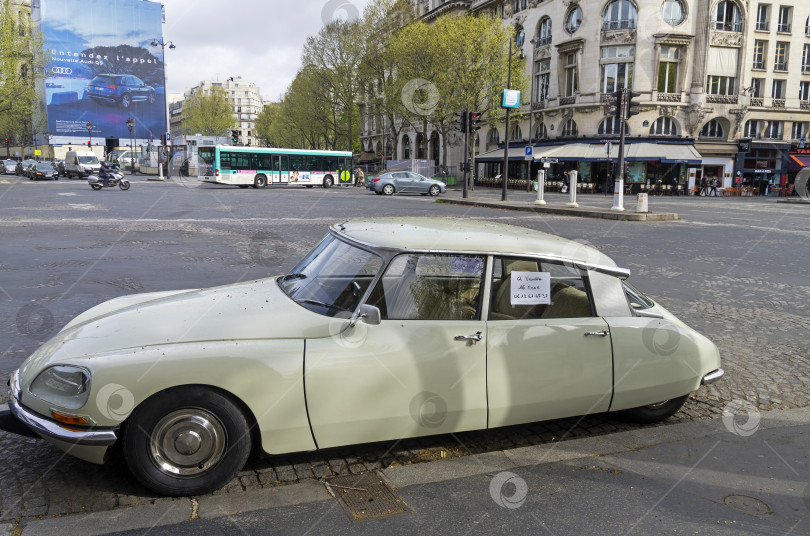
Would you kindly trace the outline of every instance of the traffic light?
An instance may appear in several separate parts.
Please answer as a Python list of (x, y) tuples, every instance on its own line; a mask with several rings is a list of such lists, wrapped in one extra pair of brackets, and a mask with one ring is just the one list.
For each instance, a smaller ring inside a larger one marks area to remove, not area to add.
[(463, 133), (468, 133), (468, 112), (457, 112), (456, 115), (460, 118), (456, 122), (456, 129)]
[(92, 148), (91, 141), (89, 141), (87, 142), (88, 148)]
[(161, 145), (166, 146), (166, 136), (165, 134), (161, 134)]
[(482, 114), (481, 112), (469, 112), (468, 128), (470, 133), (474, 132), (480, 129), (480, 126)]
[(623, 91), (619, 90), (612, 93), (615, 101), (613, 106), (610, 110), (611, 113), (615, 114), (616, 118), (620, 120), (622, 119), (622, 109)]
[(238, 130), (232, 130), (232, 142), (233, 144), (237, 144), (238, 142)]
[(640, 93), (627, 90), (627, 106), (626, 119), (639, 114), (639, 111), (634, 109), (641, 105), (633, 99), (640, 96)]

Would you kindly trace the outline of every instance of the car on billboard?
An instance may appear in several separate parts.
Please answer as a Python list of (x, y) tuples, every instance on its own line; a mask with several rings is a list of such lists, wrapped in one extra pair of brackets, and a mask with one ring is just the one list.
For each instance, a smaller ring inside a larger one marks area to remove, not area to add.
[(155, 89), (147, 85), (139, 78), (132, 75), (110, 74), (101, 74), (94, 77), (90, 82), (87, 89), (87, 97), (95, 101), (117, 103), (126, 109), (135, 101), (145, 101), (152, 105), (156, 101)]

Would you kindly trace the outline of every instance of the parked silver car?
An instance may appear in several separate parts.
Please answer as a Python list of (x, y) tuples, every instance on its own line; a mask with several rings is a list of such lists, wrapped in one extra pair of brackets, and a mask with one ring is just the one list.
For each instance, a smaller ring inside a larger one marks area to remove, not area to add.
[(11, 159), (7, 159), (2, 161), (2, 166), (0, 166), (0, 173), (7, 174), (15, 174), (15, 171), (17, 162)]
[(392, 195), (396, 193), (418, 193), (424, 195), (438, 196), (441, 193), (446, 193), (446, 186), (443, 182), (428, 178), (418, 173), (407, 171), (390, 171), (374, 177), (368, 183), (367, 188), (373, 191), (378, 195)]

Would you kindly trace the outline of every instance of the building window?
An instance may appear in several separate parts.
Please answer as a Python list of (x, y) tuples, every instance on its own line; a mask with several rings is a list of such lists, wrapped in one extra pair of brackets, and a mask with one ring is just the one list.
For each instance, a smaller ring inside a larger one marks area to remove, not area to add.
[(634, 5), (628, 0), (613, 0), (606, 8), (603, 15), (603, 30), (629, 29), (636, 28), (637, 11)]
[(791, 33), (792, 8), (787, 6), (780, 6), (779, 11), (778, 23), (777, 30), (778, 32), (787, 33)]
[(785, 42), (777, 42), (774, 66), (774, 70), (781, 71), (787, 71), (789, 52), (789, 43)]
[(548, 133), (546, 125), (542, 121), (537, 127), (535, 133), (535, 140), (543, 140), (548, 139)]
[(767, 126), (763, 134), (763, 138), (770, 139), (781, 140), (783, 136), (783, 121), (771, 121)]
[(725, 137), (723, 128), (719, 121), (712, 119), (704, 125), (699, 134), (699, 137), (704, 138), (723, 138)]
[[(620, 135), (621, 122), (618, 118), (614, 116), (615, 117), (608, 117), (602, 120), (602, 121), (599, 125), (597, 133), (600, 135), (607, 135), (605, 136), (614, 135)], [(625, 126), (625, 134), (629, 134), (629, 129)]]
[(772, 98), (777, 99), (785, 99), (785, 92), (786, 80), (773, 80), (772, 91)]
[(752, 69), (765, 69), (765, 59), (767, 55), (767, 42), (762, 40), (755, 40)]
[(748, 120), (745, 126), (744, 133), (744, 137), (748, 138), (757, 139), (761, 138), (760, 131), (760, 124), (759, 120)]
[(487, 142), (490, 143), (495, 144), (499, 143), (499, 133), (498, 129), (494, 128), (491, 128), (488, 134)]
[(611, 93), (618, 90), (632, 87), (632, 80), (634, 63), (635, 47), (631, 46), (615, 46), (613, 47), (602, 47), (601, 52), (601, 78), (600, 89), (602, 93)]
[(707, 93), (714, 95), (733, 95), (735, 92), (735, 77), (710, 75), (709, 74), (707, 84)]
[(752, 84), (750, 89), (751, 97), (756, 98), (764, 98), (764, 78), (752, 78)]
[(537, 101), (542, 102), (547, 100), (549, 96), (550, 78), (550, 60), (548, 59), (536, 62), (536, 80), (537, 96), (536, 94)]
[(808, 131), (810, 131), (810, 123), (804, 122), (794, 122), (792, 128), (792, 134), (791, 136), (793, 140), (801, 140), (807, 138)]
[(810, 36), (810, 18), (809, 16), (806, 20), (805, 30), (805, 34), (806, 36)]
[(512, 129), (510, 137), (510, 141), (517, 141), (522, 140), (523, 136), (522, 134), (522, 130), (519, 125), (515, 124)]
[(565, 57), (565, 65), (564, 69), (565, 73), (564, 97), (571, 97), (575, 96), (578, 89), (577, 57), (577, 53), (568, 53)]
[(722, 0), (717, 6), (713, 13), (712, 28), (718, 30), (738, 32), (742, 32), (742, 20), (740, 8), (731, 0)]
[(810, 45), (805, 44), (803, 50), (802, 68), (802, 72), (810, 72)]
[(550, 44), (552, 40), (552, 20), (548, 17), (544, 17), (540, 22), (538, 27), (537, 40), (538, 38), (537, 46), (541, 46)]
[(568, 12), (566, 19), (566, 31), (572, 34), (576, 32), (581, 25), (582, 21), (582, 11), (578, 5)]
[(799, 88), (799, 100), (804, 101), (810, 101), (810, 81), (801, 81)]
[(574, 137), (578, 136), (578, 128), (576, 123), (573, 119), (569, 119), (565, 124), (562, 130), (561, 135), (563, 137)]
[(527, 9), (528, 5), (528, 0), (515, 0), (514, 3), (514, 12), (516, 13), (521, 11)]
[(680, 90), (679, 86), (680, 56), (680, 48), (671, 46), (662, 46), (660, 50), (660, 57), (658, 75), (657, 91), (661, 93), (678, 93)]
[(650, 130), (650, 135), (655, 136), (678, 136), (677, 127), (675, 121), (668, 117), (661, 117), (656, 120)]
[(662, 7), (662, 19), (668, 24), (672, 26), (676, 26), (682, 23), (685, 18), (685, 9), (681, 0), (664, 0)]
[(770, 5), (766, 4), (759, 4), (757, 9), (757, 13), (756, 30), (763, 31), (769, 31), (769, 17)]

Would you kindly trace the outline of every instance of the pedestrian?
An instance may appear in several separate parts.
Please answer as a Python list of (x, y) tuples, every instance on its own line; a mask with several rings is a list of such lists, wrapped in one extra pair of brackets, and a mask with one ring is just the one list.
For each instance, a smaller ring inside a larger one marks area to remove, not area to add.
[(713, 177), (711, 181), (711, 189), (708, 195), (718, 196), (717, 190), (717, 186), (718, 182), (716, 177)]
[(701, 179), (700, 186), (701, 188), (699, 192), (699, 196), (704, 196), (708, 195), (708, 181), (707, 179), (704, 175)]
[(357, 169), (356, 167), (356, 179), (355, 186), (365, 186), (364, 172), (363, 171), (359, 166)]

